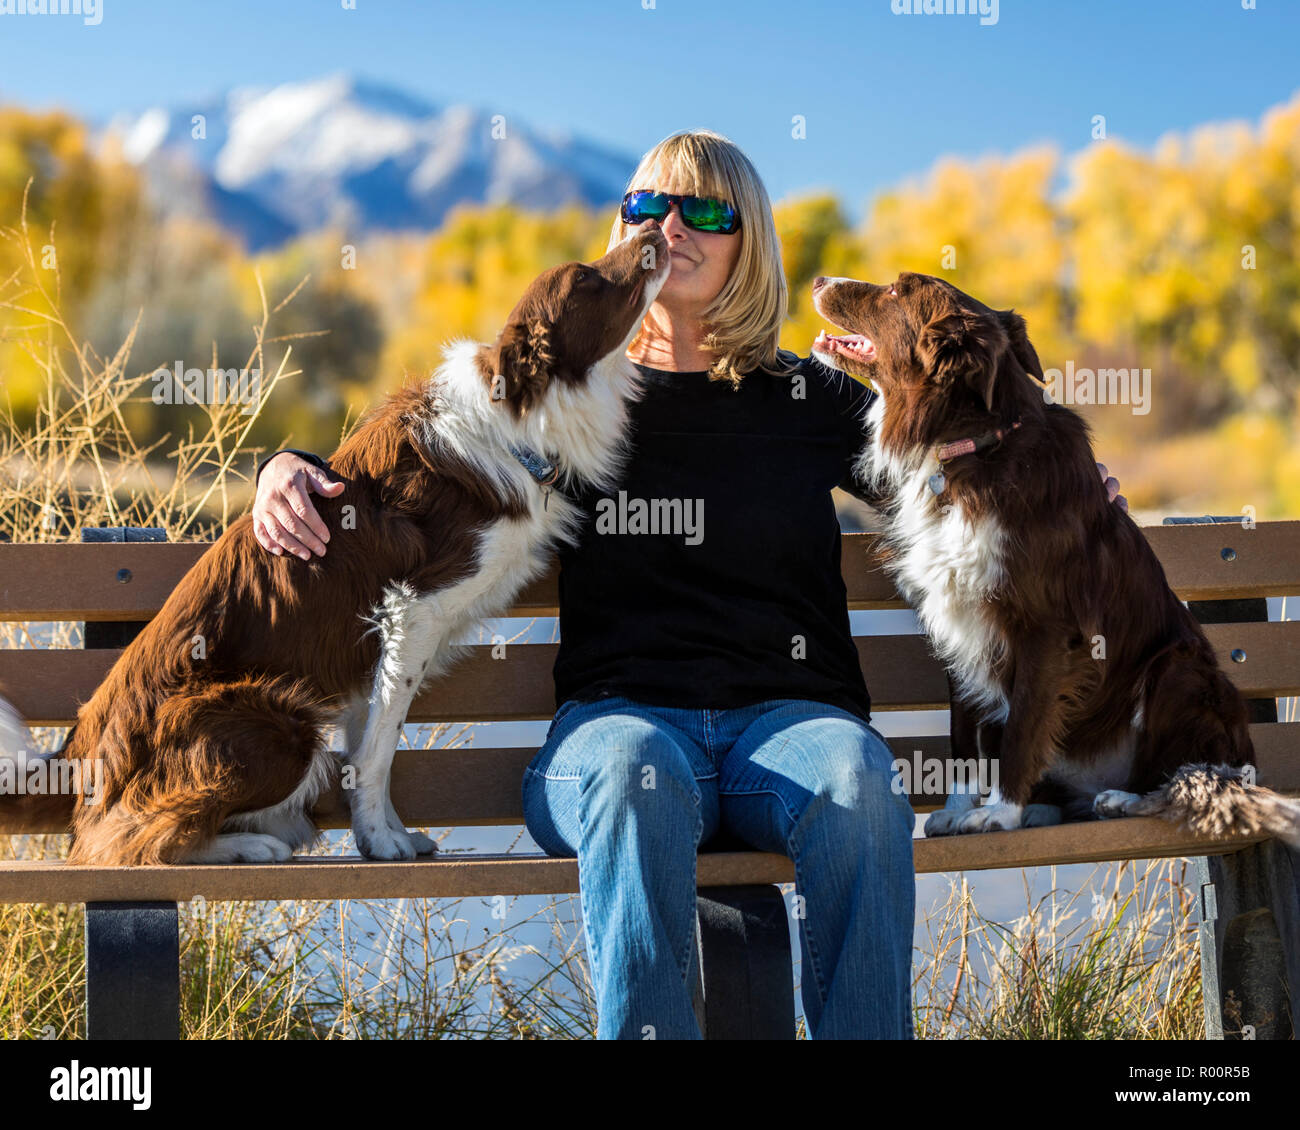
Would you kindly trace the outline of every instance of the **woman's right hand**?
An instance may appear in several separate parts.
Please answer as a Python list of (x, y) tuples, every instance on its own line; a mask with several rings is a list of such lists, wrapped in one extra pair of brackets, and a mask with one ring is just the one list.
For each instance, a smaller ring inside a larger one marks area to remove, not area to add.
[(325, 471), (292, 452), (285, 452), (273, 457), (264, 467), (258, 480), (256, 496), (252, 511), (254, 534), (263, 548), (276, 555), (290, 552), (308, 561), (312, 552), (323, 557), (330, 532), (309, 498), (311, 492), (333, 498), (345, 489), (343, 481), (331, 481)]

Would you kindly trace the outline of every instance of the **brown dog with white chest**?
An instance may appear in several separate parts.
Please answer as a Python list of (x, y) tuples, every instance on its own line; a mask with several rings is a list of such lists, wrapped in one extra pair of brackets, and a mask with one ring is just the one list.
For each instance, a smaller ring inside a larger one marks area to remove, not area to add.
[(991, 309), (938, 278), (905, 272), (893, 284), (877, 285), (845, 278), (815, 279), (813, 297), (817, 312), (847, 334), (819, 336), (813, 352), (824, 363), (870, 381), (878, 393), (867, 412), (868, 439), (857, 472), (882, 497), (885, 566), (915, 611), (953, 680), (952, 757), (997, 759), (997, 790), (982, 807), (973, 791), (955, 792), (927, 822), (926, 835), (980, 832), (1076, 819), (1159, 813), (1200, 833), (1263, 832), (1300, 844), (1300, 806), (1254, 783), (1254, 757), (1244, 699), (1219, 667), (1205, 633), (1170, 588), (1149, 542), (1128, 514), (1111, 503), (1097, 473), (1087, 425), (1076, 413), (1044, 396), (1043, 371), (1020, 314)]
[[(445, 671), (459, 652), (457, 637), (486, 617), (504, 615), (515, 595), (545, 568), (557, 543), (575, 537), (583, 512), (567, 493), (584, 484), (608, 490), (626, 457), (627, 407), (641, 393), (640, 376), (625, 351), (671, 270), (667, 239), (649, 222), (594, 263), (569, 263), (547, 270), (530, 285), (493, 344), (455, 341), (430, 379), (409, 384), (370, 413), (329, 460), (330, 470), (348, 489), (317, 504), (330, 534), (328, 554), (306, 561), (263, 551), (246, 516), (237, 520), (199, 559), (80, 711), (64, 749), (49, 758), (29, 758), (31, 739), (16, 712), (0, 698), (0, 815), (67, 820), (74, 837), (69, 862), (96, 864), (280, 862), (317, 837), (311, 806), (339, 772), (325, 730), (340, 725), (355, 786), (347, 792), (357, 847), (369, 859), (410, 859), (434, 849), (430, 838), (405, 830), (389, 797), (390, 769), (406, 713), (421, 684)], [(95, 793), (3, 788), (18, 774), (96, 783)]]

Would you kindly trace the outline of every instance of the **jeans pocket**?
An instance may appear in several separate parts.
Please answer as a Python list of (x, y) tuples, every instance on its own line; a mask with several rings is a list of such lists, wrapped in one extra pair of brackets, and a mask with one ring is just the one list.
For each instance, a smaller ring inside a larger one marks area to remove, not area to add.
[(556, 826), (551, 808), (555, 795), (550, 793), (556, 785), (530, 766), (524, 770), (522, 788), (524, 824), (529, 834), (546, 855), (553, 857), (572, 857), (575, 853), (566, 842)]

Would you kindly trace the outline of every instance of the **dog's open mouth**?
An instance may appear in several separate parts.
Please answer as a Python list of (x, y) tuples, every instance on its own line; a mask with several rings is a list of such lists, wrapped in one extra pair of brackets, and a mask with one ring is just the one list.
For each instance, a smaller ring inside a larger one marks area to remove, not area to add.
[(864, 335), (858, 334), (832, 335), (822, 330), (813, 344), (813, 348), (830, 354), (842, 356), (862, 364), (869, 364), (875, 361), (877, 355), (874, 343)]

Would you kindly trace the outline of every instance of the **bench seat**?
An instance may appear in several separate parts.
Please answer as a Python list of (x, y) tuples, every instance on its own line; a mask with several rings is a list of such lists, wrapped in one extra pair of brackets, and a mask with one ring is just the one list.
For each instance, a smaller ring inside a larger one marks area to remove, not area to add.
[[(501, 855), (448, 853), (441, 858), (403, 862), (367, 861), (358, 856), (299, 857), (283, 864), (116, 867), (69, 866), (57, 860), (0, 862), (0, 903), (60, 903), (134, 901), (187, 902), (200, 895), (207, 901), (486, 897), (496, 895), (550, 895), (578, 891), (577, 861), (530, 854)], [(916, 873), (1027, 867), (1039, 865), (1223, 854), (1261, 842), (1263, 837), (1199, 837), (1175, 830), (1157, 816), (915, 841), (914, 853)], [(700, 888), (794, 882), (793, 864), (786, 856), (753, 851), (726, 851), (699, 855), (697, 879)]]

